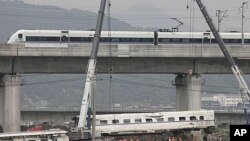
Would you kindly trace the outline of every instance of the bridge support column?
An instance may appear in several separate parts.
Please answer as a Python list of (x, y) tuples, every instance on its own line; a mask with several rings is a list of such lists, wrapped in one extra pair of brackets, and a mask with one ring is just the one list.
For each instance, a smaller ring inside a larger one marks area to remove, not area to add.
[(1, 104), (0, 103), (0, 107), (1, 105), (0, 112), (4, 113), (2, 114), (3, 130), (5, 132), (19, 132), (20, 130), (20, 94), (21, 80), (21, 76), (19, 75), (5, 75), (1, 77), (2, 82), (0, 94), (1, 103), (2, 103), (3, 100), (3, 104)]
[(174, 85), (176, 86), (176, 105), (177, 111), (185, 111), (200, 110), (201, 108), (201, 92), (202, 80), (200, 75), (180, 75), (176, 76)]
[[(4, 120), (4, 90), (2, 85), (0, 85), (0, 133), (2, 133)], [(0, 76), (2, 79), (3, 77)]]

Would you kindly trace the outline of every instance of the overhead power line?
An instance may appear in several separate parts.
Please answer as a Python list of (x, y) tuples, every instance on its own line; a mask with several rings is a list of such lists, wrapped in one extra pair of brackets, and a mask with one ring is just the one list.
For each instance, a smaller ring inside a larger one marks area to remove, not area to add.
[[(131, 85), (134, 86), (144, 86), (152, 88), (170, 89), (171, 89), (175, 90), (176, 88), (171, 84), (170, 86), (154, 84), (140, 82), (134, 81), (118, 78), (113, 77), (112, 80), (114, 82), (125, 84)], [(72, 78), (56, 80), (47, 81), (33, 82), (27, 82), (22, 85), (26, 86), (43, 85), (45, 85), (57, 83), (64, 83), (76, 81), (82, 81), (83, 79), (78, 77), (76, 78)], [(221, 93), (230, 94), (234, 94), (238, 92), (238, 89), (234, 91), (236, 92), (222, 91), (209, 91), (207, 90), (201, 92), (214, 93)], [(100, 77), (102, 78), (97, 78), (97, 81), (108, 81), (111, 79), (108, 77)], [(228, 86), (224, 86), (221, 88), (225, 88)], [(192, 91), (197, 91), (195, 90), (189, 90)], [(7, 87), (8, 87), (8, 85), (4, 86)], [(14, 84), (10, 85), (13, 86)], [(212, 85), (211, 87), (213, 87)], [(219, 85), (218, 87), (220, 87)]]

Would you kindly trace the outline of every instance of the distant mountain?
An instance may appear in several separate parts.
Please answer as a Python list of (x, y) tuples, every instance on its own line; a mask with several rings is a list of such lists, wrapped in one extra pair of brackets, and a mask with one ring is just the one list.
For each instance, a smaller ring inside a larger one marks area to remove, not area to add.
[[(172, 85), (173, 76), (167, 75), (161, 76), (163, 75), (122, 75), (114, 74), (111, 83), (108, 75), (101, 74), (97, 76), (98, 80), (97, 83), (97, 106), (108, 106), (117, 103), (124, 105), (135, 104), (139, 105), (143, 104), (162, 105), (170, 104), (174, 104), (175, 100), (175, 89)], [(71, 74), (72, 75), (55, 74), (51, 75), (39, 74), (37, 75), (34, 74), (30, 75), (24, 75), (23, 77), (26, 81), (26, 85), (22, 86), (22, 105), (42, 107), (46, 106), (53, 107), (78, 107), (81, 102), (83, 90), (84, 85), (85, 75), (81, 75)]]
[[(82, 11), (77, 9), (69, 10), (64, 9), (52, 6), (43, 6), (31, 5), (27, 4), (20, 0), (12, 1), (0, 0), (0, 42), (5, 42), (9, 36), (17, 30), (22, 29), (61, 29), (82, 30), (86, 30), (95, 28), (97, 18), (97, 14), (92, 12), (86, 11)], [(112, 30), (136, 30), (136, 28), (125, 22), (117, 19), (112, 18), (111, 20)], [(103, 26), (103, 30), (107, 30), (107, 20), (106, 17)]]
[[(160, 29), (158, 28), (165, 29), (171, 29), (178, 26), (180, 23), (170, 18), (177, 18), (170, 15), (168, 15), (163, 11), (159, 10), (161, 9), (157, 7), (150, 3), (148, 3), (144, 1), (145, 2), (140, 2), (132, 6), (126, 10), (115, 13), (118, 15), (122, 15), (121, 19), (125, 18), (126, 19), (133, 25), (138, 27), (143, 26), (143, 27), (147, 27), (150, 29)], [(189, 21), (187, 25), (187, 23), (185, 23), (181, 26), (180, 27), (180, 31), (188, 31), (189, 29), (189, 25), (188, 27)]]
[[(124, 15), (120, 18), (125, 18), (129, 19), (130, 23), (133, 25), (138, 26), (142, 25), (146, 27), (154, 27), (171, 28), (174, 23), (170, 18), (172, 17), (161, 12), (161, 10), (153, 5), (149, 3), (143, 2), (145, 3), (138, 3), (132, 6), (128, 9), (119, 13), (116, 14), (120, 15)], [(122, 13), (124, 14), (121, 14)], [(153, 25), (155, 26), (152, 26)]]
[[(26, 4), (21, 1), (8, 1), (0, 0), (0, 41), (4, 42), (10, 34), (19, 29), (68, 29), (83, 30), (95, 28), (96, 18), (96, 13), (86, 11), (74, 10), (67, 10), (51, 6), (39, 6)], [(175, 104), (175, 88), (172, 84), (172, 80), (174, 80), (174, 75), (154, 75), (150, 74), (140, 75), (119, 75), (115, 74), (111, 82), (108, 75), (98, 75), (98, 78), (102, 78), (97, 83), (97, 104), (100, 106), (108, 106), (109, 104), (120, 103), (124, 105), (133, 104), (146, 104), (158, 105)], [(55, 74), (51, 75), (41, 74), (33, 74), (31, 75), (23, 75), (22, 79), (26, 79), (26, 85), (22, 86), (21, 91), (21, 100), (23, 106), (34, 107), (79, 107), (81, 102), (83, 89), (84, 85), (85, 75), (63, 75)], [(233, 75), (204, 75), (205, 83), (203, 87), (203, 91), (208, 94), (211, 93), (238, 93), (238, 84)], [(112, 19), (112, 30), (146, 30), (142, 28), (136, 28), (123, 21), (116, 19)], [(131, 17), (134, 15), (134, 23), (140, 25), (140, 22), (144, 22), (140, 17), (144, 15), (136, 12), (136, 7), (142, 6), (144, 10), (153, 7), (148, 4), (141, 5), (139, 3), (138, 5), (129, 9)], [(157, 17), (159, 16), (164, 17), (161, 11), (152, 10), (156, 12), (151, 14), (151, 16), (157, 24)], [(104, 21), (104, 30), (107, 29), (107, 20)], [(167, 20), (166, 22), (166, 28), (171, 27)], [(165, 22), (159, 22), (163, 28), (165, 26)], [(145, 11), (144, 16), (151, 13), (150, 11)], [(169, 21), (170, 23), (176, 25), (175, 21)], [(165, 15), (168, 20), (169, 20), (170, 16)], [(249, 82), (250, 77), (247, 77)]]
[[(163, 74), (142, 74), (138, 75), (132, 74), (121, 74), (123, 75), (114, 74), (111, 82), (108, 75), (100, 74), (96, 77), (98, 78), (97, 85), (97, 106), (108, 106), (117, 103), (124, 105), (165, 105), (170, 104), (174, 105), (176, 100), (175, 90), (176, 88), (172, 85), (172, 81), (175, 79), (175, 75)], [(22, 105), (38, 107), (46, 107), (44, 106), (53, 107), (78, 107), (81, 102), (83, 89), (84, 85), (85, 75), (73, 74), (69, 75), (57, 74), (52, 74), (48, 75), (44, 74), (33, 74), (29, 75), (24, 75), (23, 77), (26, 81), (26, 85), (22, 86), (21, 97), (22, 101)], [(203, 93), (210, 94), (223, 93), (228, 94), (232, 93), (235, 94), (239, 93), (238, 87), (238, 83), (233, 75), (204, 75), (201, 77), (205, 80), (202, 89)], [(247, 76), (247, 81), (250, 82), (250, 76)]]

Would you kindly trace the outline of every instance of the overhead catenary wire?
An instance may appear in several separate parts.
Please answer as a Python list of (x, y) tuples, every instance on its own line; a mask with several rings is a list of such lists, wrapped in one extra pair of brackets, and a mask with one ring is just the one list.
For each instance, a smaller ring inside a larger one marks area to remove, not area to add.
[[(133, 78), (135, 78), (146, 79), (151, 80), (164, 82), (169, 84), (173, 84), (173, 80), (169, 81), (170, 80), (165, 80), (161, 79), (148, 77), (135, 75), (127, 74), (125, 75)], [(230, 86), (228, 85), (229, 86), (221, 85), (211, 85), (205, 84), (202, 86), (207, 87), (221, 88), (225, 88), (238, 89), (239, 87)], [(198, 84), (191, 84), (194, 85), (200, 85)]]
[[(47, 81), (32, 82), (28, 82), (23, 85), (40, 85), (44, 84), (59, 83), (63, 83), (76, 81), (80, 81), (83, 79), (81, 78), (75, 77), (73, 78), (63, 79)], [(123, 75), (128, 76), (134, 78), (145, 79), (157, 81), (164, 82), (168, 84), (171, 84), (172, 86), (172, 81), (165, 80), (156, 78), (147, 77), (138, 75), (125, 74)], [(237, 89), (238, 91), (239, 87), (234, 86), (218, 85), (219, 84), (215, 85), (211, 85), (205, 84), (202, 86), (206, 87), (223, 88)], [(38, 76), (38, 77), (42, 76), (51, 75), (51, 76), (55, 74), (30, 74), (28, 75), (24, 75), (24, 77), (34, 77)], [(103, 77), (103, 76), (99, 78), (96, 80), (99, 81), (105, 80), (110, 77)], [(128, 79), (122, 79), (120, 80), (125, 80), (125, 81)], [(127, 80), (130, 81), (132, 80)], [(135, 80), (134, 82), (136, 82)]]
[[(128, 80), (114, 77), (113, 76), (112, 81), (113, 81), (118, 83), (131, 85), (134, 86), (145, 86), (149, 88), (153, 88), (170, 89), (177, 89), (173, 86), (166, 86), (154, 84), (140, 82)], [(57, 83), (65, 83), (77, 81), (82, 81), (82, 78), (77, 77), (75, 78), (62, 79), (56, 80), (47, 81), (31, 82), (27, 82), (23, 84), (23, 86), (27, 86), (42, 85), (47, 85)], [(224, 91), (218, 91), (204, 90), (201, 92), (214, 93), (220, 93), (231, 94), (235, 94), (238, 92)], [(101, 78), (97, 78), (96, 81), (109, 81), (109, 77), (99, 77)], [(8, 87), (8, 85), (4, 86), (7, 87)], [(16, 84), (11, 85), (13, 86)], [(195, 91), (197, 90), (192, 90)]]
[[(93, 16), (82, 16), (80, 12), (79, 15), (67, 15), (70, 13), (68, 13), (65, 15), (55, 15), (57, 14), (51, 15), (53, 14), (48, 15), (47, 13), (41, 14), (23, 14), (5, 13), (0, 13), (0, 15), (7, 16), (25, 17), (45, 18), (54, 19), (59, 19), (63, 18), (59, 16), (62, 16), (66, 19), (76, 19), (80, 20), (82, 19), (78, 19), (81, 17), (85, 19), (91, 18), (95, 19), (97, 17)], [(146, 15), (138, 15), (134, 14), (136, 15), (132, 15), (127, 18), (127, 16), (123, 16), (126, 18), (120, 17), (119, 20), (132, 20), (137, 19), (141, 20), (146, 19), (165, 19), (167, 18), (163, 15), (158, 15), (149, 16), (145, 14)], [(188, 19), (191, 17), (182, 16), (178, 16), (178, 19)], [(231, 16), (226, 19), (234, 19), (236, 18), (241, 19), (240, 17), (236, 16)], [(201, 19), (204, 17), (200, 16), (197, 16), (193, 18), (196, 19)], [(113, 18), (110, 20), (118, 20)], [(248, 18), (246, 17), (245, 19), (250, 19), (248, 16)], [(217, 16), (211, 16), (214, 18)]]
[[(177, 89), (173, 86), (164, 86), (160, 85), (152, 84), (145, 83), (132, 81), (126, 80), (121, 79), (113, 78), (113, 81), (126, 84), (133, 85), (141, 86), (145, 86), (153, 88), (157, 88), (168, 89)], [(204, 92), (204, 90), (201, 92), (216, 93), (221, 93), (230, 94), (234, 94), (236, 93), (225, 91), (213, 91), (205, 90)], [(188, 89), (186, 90), (193, 91), (198, 91), (196, 90), (192, 90)], [(103, 80), (105, 80), (104, 78)], [(200, 92), (199, 90), (198, 92)]]
[[(0, 15), (4, 16), (8, 16), (7, 22), (8, 21), (20, 21), (20, 19), (10, 19), (9, 17), (18, 17), (33, 18), (46, 19), (50, 19), (49, 23), (50, 22), (55, 21), (62, 21), (65, 23), (72, 23), (76, 25), (82, 25), (83, 22), (82, 19), (88, 20), (93, 19), (94, 21), (94, 17), (87, 16), (78, 18), (78, 16), (77, 15), (73, 16), (65, 16), (67, 17), (61, 16), (63, 17), (54, 16), (54, 17), (46, 15), (30, 15), (12, 14), (0, 14)], [(144, 17), (138, 16), (140, 17), (136, 17), (126, 18), (127, 17), (122, 18), (122, 17), (118, 19), (111, 19), (112, 22), (118, 20), (125, 21), (129, 22), (129, 21), (133, 22), (140, 21), (144, 21), (148, 23), (155, 23), (156, 19), (158, 24), (166, 24), (166, 20), (168, 23), (171, 20), (167, 21), (165, 17)], [(195, 17), (196, 21), (195, 22), (200, 24), (204, 24), (202, 17)], [(226, 22), (234, 22), (235, 20), (236, 19), (233, 17), (223, 20)], [(250, 23), (250, 18), (245, 18), (245, 24)], [(182, 20), (186, 20), (190, 18), (186, 17), (181, 17), (178, 19)], [(235, 18), (240, 19), (241, 18), (237, 17)], [(246, 29), (246, 31), (249, 31), (249, 29)], [(72, 20), (76, 20), (77, 21), (72, 21)], [(26, 19), (21, 19), (24, 20)], [(78, 21), (80, 22), (75, 22)], [(162, 21), (163, 20), (165, 21)]]
[(109, 69), (108, 67), (109, 71), (108, 69), (109, 73), (109, 107), (111, 107), (111, 98), (112, 100), (112, 104), (114, 104), (113, 86), (112, 79), (113, 68), (112, 63), (112, 49), (111, 32), (112, 28), (111, 30), (111, 1), (109, 0), (107, 0), (107, 16), (108, 14), (107, 18), (108, 32), (109, 44), (108, 42), (109, 46), (109, 56), (108, 63), (109, 63), (108, 65)]

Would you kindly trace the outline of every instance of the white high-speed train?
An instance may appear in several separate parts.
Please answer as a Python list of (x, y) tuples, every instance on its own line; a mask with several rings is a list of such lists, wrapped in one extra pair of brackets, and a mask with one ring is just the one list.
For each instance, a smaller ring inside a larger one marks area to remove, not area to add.
[(191, 111), (169, 112), (147, 113), (122, 114), (118, 114), (98, 115), (96, 117), (96, 132), (100, 135), (109, 135), (116, 134), (114, 135), (125, 134), (129, 134), (152, 133), (157, 133), (168, 130), (191, 129), (203, 129), (215, 126), (215, 120), (214, 111), (210, 110), (203, 110), (199, 111)]
[[(211, 32), (161, 32), (131, 31), (112, 31), (110, 32), (106, 31), (102, 31), (100, 43), (107, 43), (111, 42), (114, 44), (156, 44), (154, 45), (161, 44), (191, 44), (189, 43), (198, 44), (207, 44), (216, 43), (214, 37)], [(10, 36), (7, 42), (9, 44), (25, 44), (25, 46), (44, 47), (42, 46), (55, 47), (61, 47), (59, 46), (67, 47), (71, 44), (91, 43), (94, 35), (94, 31), (60, 30), (19, 30)], [(241, 33), (235, 32), (224, 32), (220, 33), (223, 39), (226, 44), (241, 44)], [(245, 43), (250, 45), (250, 33), (245, 33)], [(111, 37), (108, 36), (111, 35)]]

